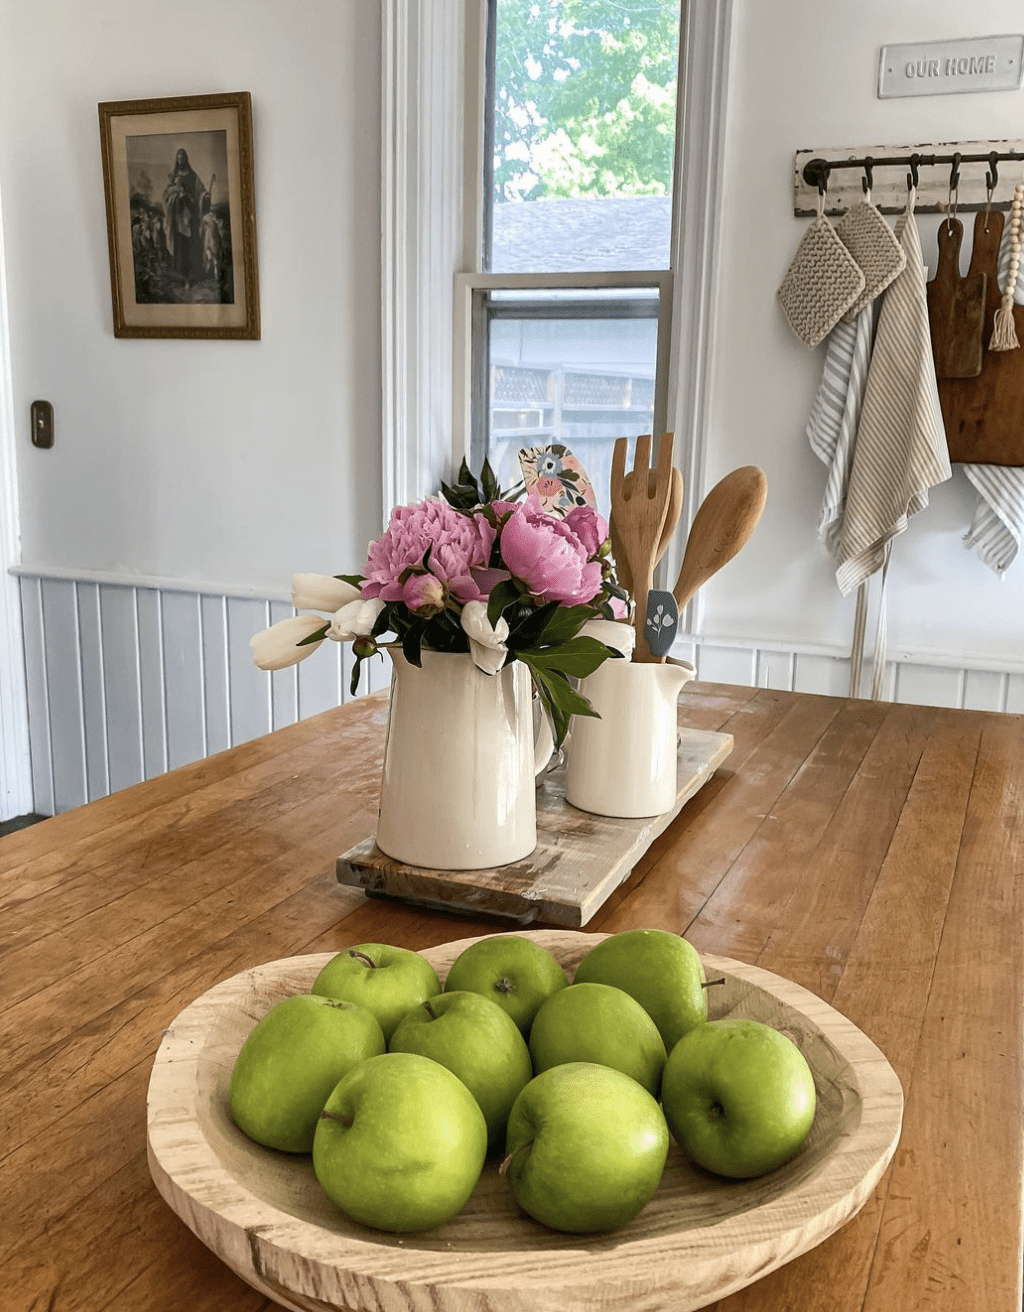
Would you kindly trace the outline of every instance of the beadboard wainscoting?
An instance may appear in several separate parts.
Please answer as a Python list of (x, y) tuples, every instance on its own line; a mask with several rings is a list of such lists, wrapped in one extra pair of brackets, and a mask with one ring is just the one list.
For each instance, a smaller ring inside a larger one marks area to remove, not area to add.
[[(328, 643), (300, 665), (268, 675), (252, 666), (249, 639), (256, 631), (295, 612), (284, 594), (268, 597), (167, 580), (67, 575), (18, 567), (23, 618), (35, 811), (56, 814), (350, 700), (351, 645)], [(694, 663), (698, 679), (846, 697), (849, 686), (849, 657), (825, 646), (796, 650), (742, 639), (679, 640), (675, 654)], [(884, 692), (887, 700), (1024, 714), (1024, 662), (1013, 670), (957, 665), (947, 657), (889, 649)], [(391, 673), (383, 659), (368, 662), (359, 693), (387, 687)]]
[[(296, 612), (285, 598), (248, 595), (167, 580), (121, 580), (111, 576), (70, 577), (19, 569), (26, 663), (34, 803), (36, 812), (56, 814), (350, 700), (351, 645), (329, 642), (298, 666), (268, 674), (253, 667), (248, 641), (253, 633)], [(387, 687), (390, 675), (383, 658), (366, 662), (359, 692)]]

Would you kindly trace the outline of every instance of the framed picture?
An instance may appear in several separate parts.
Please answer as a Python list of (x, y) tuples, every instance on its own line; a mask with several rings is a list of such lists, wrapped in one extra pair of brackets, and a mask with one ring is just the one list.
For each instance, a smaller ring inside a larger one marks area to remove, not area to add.
[(260, 339), (250, 93), (239, 93), (100, 103), (99, 114), (115, 337)]

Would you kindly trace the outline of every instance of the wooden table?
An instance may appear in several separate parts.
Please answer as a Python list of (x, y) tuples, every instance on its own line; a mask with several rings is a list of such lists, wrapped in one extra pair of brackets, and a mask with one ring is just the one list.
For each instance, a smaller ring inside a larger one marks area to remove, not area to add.
[[(698, 948), (765, 967), (809, 988), (848, 1016), (882, 1048), (902, 1080), (907, 1103), (901, 1145), (878, 1190), (857, 1217), (819, 1247), (716, 1306), (719, 1312), (1020, 1312), (1022, 1287), (1022, 997), (1024, 982), (1024, 717), (874, 703), (696, 683), (680, 699), (687, 724), (733, 734), (734, 752), (586, 927), (596, 933), (650, 925), (685, 933)], [(149, 1179), (145, 1150), (145, 1091), (161, 1032), (182, 1008), (216, 982), (258, 962), (374, 940), (421, 948), (505, 926), (372, 899), (335, 881), (335, 857), (372, 831), (386, 707), (375, 695), (0, 839), (0, 1301), (5, 1312), (247, 1312), (274, 1306), (230, 1273), (167, 1208)]]

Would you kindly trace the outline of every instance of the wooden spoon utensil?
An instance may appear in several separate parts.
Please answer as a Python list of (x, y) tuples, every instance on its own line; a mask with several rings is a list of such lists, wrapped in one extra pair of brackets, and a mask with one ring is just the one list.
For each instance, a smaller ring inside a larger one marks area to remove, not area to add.
[(695, 515), (687, 541), (679, 576), (673, 593), (680, 612), (699, 588), (713, 575), (732, 559), (750, 538), (761, 516), (767, 496), (767, 481), (763, 470), (753, 466), (745, 466), (732, 471), (710, 490)]
[[(637, 634), (635, 659), (644, 662), (653, 660), (645, 634), (648, 594), (651, 589), (655, 560), (671, 498), (673, 433), (663, 433), (658, 445), (657, 463), (652, 472), (650, 461), (652, 436), (648, 434), (637, 437), (632, 472), (635, 478), (628, 492), (625, 486), (625, 465), (627, 438), (617, 439), (614, 446), (611, 474), (611, 514), (633, 584), (631, 591), (635, 604), (633, 623)], [(655, 475), (653, 485), (649, 476), (651, 472)]]

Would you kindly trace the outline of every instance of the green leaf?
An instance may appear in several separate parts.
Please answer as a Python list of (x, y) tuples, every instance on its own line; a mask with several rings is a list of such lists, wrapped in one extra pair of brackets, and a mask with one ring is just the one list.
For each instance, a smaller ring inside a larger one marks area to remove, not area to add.
[(551, 719), (556, 749), (561, 746), (568, 732), (572, 715), (577, 714), (600, 718), (585, 698), (573, 689), (564, 674), (535, 663), (529, 656), (520, 656), (530, 669), (534, 685)]
[(481, 483), (483, 491), (483, 500), (488, 503), (500, 498), (500, 487), (488, 460), (485, 458), (481, 472)]
[(510, 635), (509, 645), (518, 651), (523, 648), (531, 649), (552, 646), (566, 642), (576, 636), (584, 623), (594, 617), (596, 608), (592, 604), (570, 607), (557, 602), (550, 602), (539, 608)]
[(520, 650), (516, 653), (518, 658), (527, 661), (533, 669), (538, 668), (581, 679), (595, 670), (613, 653), (613, 649), (596, 639), (588, 636), (578, 636), (558, 646), (526, 651)]
[(492, 590), (488, 598), (487, 619), (493, 628), (507, 606), (518, 601), (522, 595), (518, 586), (511, 578), (497, 584)]
[(421, 653), (422, 626), (410, 625), (402, 640), (402, 646), (404, 657), (409, 664), (420, 669), (422, 664)]
[(356, 696), (361, 673), (361, 667), (363, 658), (356, 656), (354, 663), (353, 670), (350, 682), (350, 692), (352, 696)]
[(355, 587), (360, 587), (365, 581), (363, 576), (356, 574), (341, 574), (334, 576), (338, 580), (343, 581)]
[(321, 641), (325, 638), (330, 626), (329, 621), (320, 629), (315, 631), (306, 637), (298, 641), (296, 645), (301, 646), (310, 645)]

